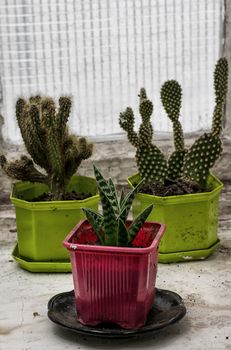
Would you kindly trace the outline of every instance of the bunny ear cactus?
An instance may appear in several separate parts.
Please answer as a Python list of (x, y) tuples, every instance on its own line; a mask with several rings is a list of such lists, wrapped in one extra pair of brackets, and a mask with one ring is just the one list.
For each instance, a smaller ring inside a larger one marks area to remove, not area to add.
[(198, 182), (201, 186), (205, 187), (210, 168), (212, 168), (216, 161), (219, 157), (222, 151), (222, 143), (220, 138), (222, 129), (222, 121), (223, 117), (225, 100), (227, 92), (228, 80), (228, 63), (226, 58), (221, 58), (217, 63), (215, 68), (214, 75), (215, 104), (213, 116), (212, 128), (210, 133), (206, 133), (199, 137), (191, 147), (185, 157), (184, 166), (183, 172), (185, 177), (192, 179)]
[(168, 160), (168, 178), (172, 180), (176, 180), (182, 176), (182, 172), (184, 159), (186, 152), (184, 144), (184, 139), (183, 130), (181, 124), (179, 120), (181, 106), (182, 96), (182, 91), (181, 87), (177, 81), (173, 80), (170, 80), (165, 82), (161, 88), (161, 98), (163, 106), (170, 120), (172, 121), (173, 125), (174, 142), (175, 150), (171, 155)]
[[(4, 156), (1, 156), (1, 167), (8, 175), (15, 179), (25, 181), (46, 183), (49, 187), (50, 191), (53, 195), (53, 200), (61, 200), (65, 192), (65, 188), (73, 174), (75, 173), (81, 162), (91, 156), (93, 147), (92, 144), (88, 143), (85, 138), (79, 138), (73, 135), (69, 135), (67, 124), (71, 108), (71, 97), (60, 97), (58, 110), (56, 107), (54, 100), (47, 97), (33, 96), (27, 101), (21, 98), (16, 102), (16, 117), (25, 146), (32, 159), (24, 156), (19, 160), (8, 162)], [(34, 163), (45, 170), (46, 176), (34, 167)]]
[(122, 128), (127, 132), (128, 139), (133, 146), (136, 147), (136, 159), (139, 172), (142, 178), (146, 181), (153, 181), (163, 183), (167, 175), (167, 162), (164, 155), (158, 147), (152, 144), (153, 129), (150, 120), (153, 110), (153, 105), (151, 101), (147, 98), (146, 92), (144, 88), (142, 88), (139, 95), (140, 99), (139, 110), (142, 120), (138, 133), (134, 131), (134, 114), (131, 108), (129, 106), (124, 112), (120, 114), (119, 123)]
[(114, 183), (111, 179), (107, 181), (96, 167), (94, 167), (95, 176), (99, 193), (101, 199), (103, 215), (88, 208), (82, 208), (89, 222), (92, 226), (96, 234), (101, 245), (112, 246), (131, 246), (131, 243), (149, 215), (152, 211), (153, 205), (151, 205), (144, 210), (132, 223), (128, 228), (126, 225), (127, 218), (135, 195), (139, 190), (142, 184), (142, 182), (137, 185), (134, 189), (125, 196), (124, 196), (122, 192), (120, 200), (117, 195)]
[(120, 114), (119, 124), (127, 133), (128, 139), (136, 149), (136, 161), (141, 178), (148, 182), (152, 182), (159, 183), (164, 185), (166, 179), (175, 180), (182, 179), (188, 181), (192, 180), (198, 182), (202, 188), (206, 188), (206, 183), (209, 172), (219, 157), (222, 151), (221, 135), (225, 101), (227, 92), (228, 78), (228, 63), (226, 58), (221, 58), (217, 63), (215, 68), (214, 75), (215, 105), (211, 132), (205, 134), (198, 138), (189, 150), (185, 148), (183, 130), (179, 120), (182, 98), (182, 91), (181, 87), (177, 81), (173, 80), (166, 81), (161, 88), (161, 98), (163, 106), (169, 118), (173, 124), (174, 143), (175, 149), (167, 161), (159, 148), (152, 144), (153, 131), (150, 119), (153, 109), (151, 101), (147, 99), (146, 91), (143, 87), (140, 91), (140, 102), (139, 109), (142, 119), (138, 133), (134, 131), (134, 115), (131, 108), (127, 108), (125, 112)]

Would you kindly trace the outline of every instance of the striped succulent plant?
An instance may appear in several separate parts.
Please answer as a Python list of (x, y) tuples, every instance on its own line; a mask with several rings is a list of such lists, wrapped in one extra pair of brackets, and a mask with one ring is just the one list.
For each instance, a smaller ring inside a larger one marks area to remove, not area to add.
[(143, 182), (141, 181), (132, 191), (125, 195), (124, 196), (123, 190), (119, 199), (112, 179), (106, 180), (102, 175), (98, 169), (94, 167), (95, 176), (102, 206), (102, 214), (88, 208), (82, 208), (89, 222), (93, 228), (98, 238), (98, 240), (101, 245), (112, 246), (131, 246), (131, 243), (137, 234), (152, 210), (153, 205), (148, 206), (131, 224), (128, 228), (126, 224), (127, 218), (135, 195), (139, 190)]

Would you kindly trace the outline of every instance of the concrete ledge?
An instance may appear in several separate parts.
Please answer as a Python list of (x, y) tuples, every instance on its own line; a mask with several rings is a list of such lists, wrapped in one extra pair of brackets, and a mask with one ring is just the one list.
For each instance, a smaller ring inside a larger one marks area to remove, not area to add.
[[(82, 163), (79, 169), (79, 174), (84, 175), (93, 176), (93, 163), (100, 168), (106, 177), (112, 177), (113, 179), (118, 185), (122, 186), (127, 185), (126, 178), (137, 171), (135, 159), (135, 148), (131, 146), (125, 137), (121, 139), (121, 136), (115, 140), (109, 139), (104, 141), (92, 140), (94, 143), (94, 152), (92, 157)], [(223, 139), (224, 149), (223, 153), (221, 157), (213, 171), (222, 181), (231, 181), (230, 176), (231, 143), (231, 139), (225, 136)], [(16, 159), (26, 152), (24, 146), (22, 145), (5, 144), (2, 148), (2, 152), (10, 159)], [(6, 177), (0, 169), (0, 199), (3, 203), (7, 202), (11, 186), (12, 180)], [(172, 151), (172, 141), (169, 134), (157, 134), (156, 139), (156, 143), (163, 151), (167, 155)], [(190, 146), (195, 139), (200, 133), (195, 133), (193, 134), (188, 134), (186, 138), (186, 145)]]
[(174, 291), (182, 297), (187, 309), (187, 314), (180, 322), (157, 334), (131, 340), (115, 340), (89, 339), (84, 336), (79, 336), (74, 333), (66, 331), (54, 324), (47, 318), (47, 303), (52, 296), (59, 293), (72, 290), (73, 286), (71, 273), (47, 274), (43, 273), (30, 273), (19, 268), (16, 262), (12, 261), (11, 254), (14, 242), (0, 242), (0, 262), (1, 266), (0, 277), (1, 281), (0, 298), (2, 302), (0, 322), (1, 349), (51, 349), (62, 350), (66, 348), (70, 350), (83, 349), (89, 350), (98, 349), (104, 349), (113, 350), (119, 347), (120, 350), (132, 349), (136, 350), (141, 349), (146, 350), (154, 348), (158, 350), (164, 349), (168, 350), (203, 349), (231, 349), (230, 295), (231, 279), (231, 251), (230, 228), (221, 232), (222, 246), (214, 254), (204, 261), (191, 262), (165, 265), (158, 264), (157, 287)]

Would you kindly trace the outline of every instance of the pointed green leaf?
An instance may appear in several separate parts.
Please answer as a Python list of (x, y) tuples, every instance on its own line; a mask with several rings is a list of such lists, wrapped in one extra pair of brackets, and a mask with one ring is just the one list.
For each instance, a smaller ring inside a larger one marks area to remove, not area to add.
[(99, 192), (100, 195), (100, 197), (102, 192), (108, 199), (110, 201), (113, 208), (115, 214), (118, 215), (119, 212), (118, 207), (118, 202), (114, 185), (111, 179), (107, 182), (103, 176), (97, 168), (97, 167), (94, 166), (94, 168), (95, 176)]
[(128, 244), (128, 242), (129, 238), (127, 229), (125, 225), (121, 219), (118, 219), (118, 246), (127, 246)]
[(136, 194), (138, 193), (140, 189), (144, 182), (143, 178), (136, 186), (133, 190), (128, 193), (123, 199), (122, 201), (121, 199), (121, 207), (125, 207), (127, 204), (131, 199), (132, 197), (132, 201), (134, 199), (135, 195)]
[(95, 165), (93, 167), (94, 169), (95, 177), (99, 191), (102, 192), (106, 193), (110, 192), (110, 190), (109, 186), (107, 182), (101, 173)]
[(120, 214), (119, 213), (119, 206), (117, 194), (115, 186), (111, 178), (109, 178), (108, 183), (111, 193), (111, 195), (112, 196), (108, 197), (112, 204), (116, 215)]
[(103, 221), (103, 219), (102, 215), (97, 212), (94, 211), (88, 208), (82, 208), (82, 209), (85, 214), (87, 219), (93, 228), (99, 240), (101, 245), (104, 245), (104, 240), (101, 234), (101, 230)]
[(102, 193), (100, 194), (101, 198), (101, 201), (103, 213), (104, 220), (103, 223), (103, 228), (105, 235), (105, 241), (106, 245), (116, 245), (117, 237), (117, 221), (116, 216), (114, 212), (113, 207), (110, 201), (107, 196)]
[(130, 237), (131, 240), (133, 240), (148, 217), (151, 212), (153, 208), (153, 204), (149, 206), (140, 214), (136, 218), (129, 227), (128, 229), (128, 233)]
[(123, 200), (124, 202), (125, 194), (123, 190), (122, 189), (119, 202), (119, 206), (121, 209), (122, 206)]
[(136, 194), (140, 189), (144, 181), (142, 180), (132, 191), (127, 194), (122, 202), (121, 207), (120, 218), (124, 223), (127, 219), (127, 217), (129, 213), (131, 206), (132, 203), (134, 199)]

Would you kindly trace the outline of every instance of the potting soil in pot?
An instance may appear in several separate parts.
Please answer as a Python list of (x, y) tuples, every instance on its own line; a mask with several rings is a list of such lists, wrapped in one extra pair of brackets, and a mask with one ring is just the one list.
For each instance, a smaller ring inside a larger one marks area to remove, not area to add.
[(170, 180), (166, 180), (164, 184), (154, 182), (150, 182), (146, 183), (141, 187), (140, 192), (146, 194), (164, 197), (169, 196), (179, 195), (209, 192), (212, 190), (209, 188), (203, 188), (198, 184), (195, 182), (191, 181), (175, 180), (177, 181)]
[[(87, 198), (92, 197), (92, 194), (90, 193), (78, 193), (74, 191), (70, 192), (68, 192), (63, 195), (61, 200), (63, 201), (68, 200), (83, 200)], [(42, 202), (53, 201), (53, 194), (49, 192), (47, 193), (45, 192), (39, 196), (36, 197), (31, 199), (27, 199), (28, 202)], [(17, 198), (21, 199), (25, 199), (22, 196), (18, 195), (17, 194)]]

